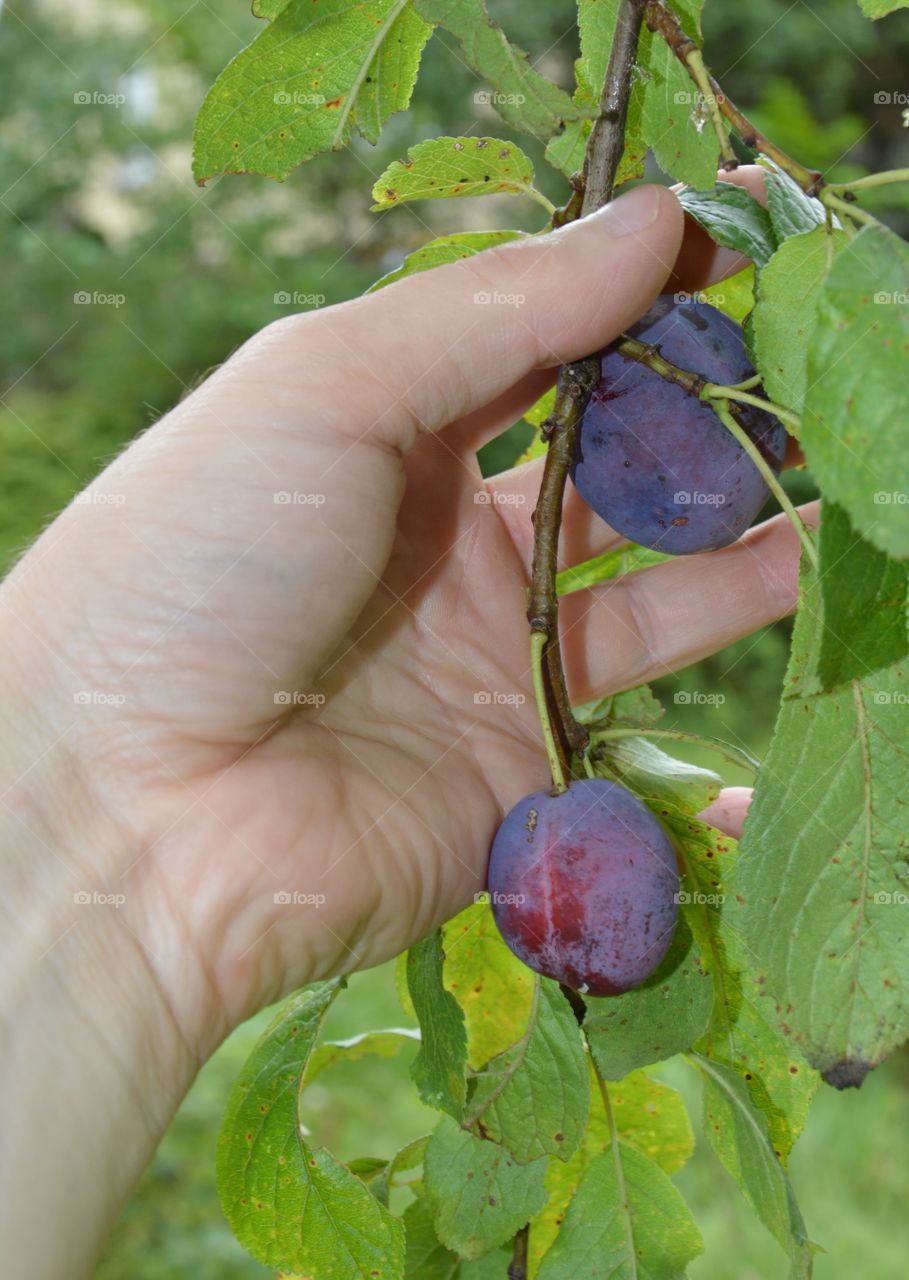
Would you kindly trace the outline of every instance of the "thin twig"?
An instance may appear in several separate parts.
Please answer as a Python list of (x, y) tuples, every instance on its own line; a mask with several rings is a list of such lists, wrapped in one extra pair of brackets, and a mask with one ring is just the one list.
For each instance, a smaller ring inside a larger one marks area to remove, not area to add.
[(704, 68), (706, 83), (699, 81), (701, 70), (696, 58), (694, 66), (689, 59), (692, 53), (700, 53), (700, 47), (682, 28), (677, 17), (663, 0), (646, 0), (646, 19), (648, 27), (662, 38), (686, 69), (703, 93), (707, 85), (719, 110), (741, 137), (745, 146), (770, 158), (809, 195), (818, 196), (826, 184), (822, 174), (803, 165), (790, 156), (759, 131), (727, 95), (713, 76)]
[[(579, 423), (601, 372), (597, 356), (565, 366), (560, 374), (554, 411), (543, 428), (550, 441), (538, 503), (534, 515), (534, 547), (528, 617), (532, 630), (546, 634), (544, 657), (548, 707), (555, 717), (558, 740), (583, 756), (589, 741), (586, 729), (574, 718), (568, 695), (558, 636), (558, 599), (556, 589), (559, 534), (565, 485), (574, 454)], [(625, 130), (634, 64), (643, 17), (644, 0), (620, 0), (614, 38), (598, 111), (587, 142), (580, 200), (577, 191), (567, 206), (556, 215), (561, 223), (594, 212), (611, 200), (617, 171), (625, 146)]]
[(528, 1268), (529, 1224), (519, 1230), (514, 1240), (513, 1253), (507, 1272), (508, 1280), (527, 1280)]

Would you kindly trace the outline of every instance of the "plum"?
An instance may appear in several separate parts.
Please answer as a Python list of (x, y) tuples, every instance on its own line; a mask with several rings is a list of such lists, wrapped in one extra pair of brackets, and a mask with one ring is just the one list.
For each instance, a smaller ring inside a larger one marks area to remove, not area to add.
[(488, 884), (494, 918), (507, 945), (529, 967), (582, 993), (616, 995), (640, 985), (658, 967), (671, 942), (678, 916), (679, 871), (673, 846), (657, 818), (626, 788), (605, 778), (574, 781), (559, 795), (547, 790), (531, 793), (509, 811), (496, 835), (490, 856)]
[[(612, 347), (601, 353), (601, 378), (588, 404), (579, 428), (577, 453), (571, 472), (575, 487), (590, 507), (621, 535), (645, 546), (671, 554), (689, 554), (731, 545), (750, 526), (769, 496), (768, 487), (752, 461), (710, 407), (695, 395)], [(739, 326), (722, 312), (700, 301), (678, 302), (666, 293), (627, 333), (658, 348), (669, 363), (719, 384), (732, 385), (754, 376)], [(774, 471), (779, 472), (785, 455), (786, 431), (777, 418), (755, 407), (740, 404), (738, 420)]]

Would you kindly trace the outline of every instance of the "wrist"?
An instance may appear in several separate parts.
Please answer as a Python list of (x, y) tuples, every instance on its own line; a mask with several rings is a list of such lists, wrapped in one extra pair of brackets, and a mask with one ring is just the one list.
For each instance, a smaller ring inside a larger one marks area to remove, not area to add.
[(131, 922), (127, 892), (118, 881), (120, 839), (87, 783), (78, 755), (68, 744), (65, 718), (43, 717), (30, 694), (29, 678), (6, 647), (9, 660), (2, 699), (5, 708), (0, 743), (0, 928), (4, 952), (0, 965), (0, 1024), (7, 1028), (0, 1063), (0, 1086), (4, 1099), (4, 1140), (0, 1147), (0, 1232), (12, 1273), (46, 1276), (87, 1274), (119, 1207), (144, 1168), (197, 1066), (157, 981), (149, 952)]

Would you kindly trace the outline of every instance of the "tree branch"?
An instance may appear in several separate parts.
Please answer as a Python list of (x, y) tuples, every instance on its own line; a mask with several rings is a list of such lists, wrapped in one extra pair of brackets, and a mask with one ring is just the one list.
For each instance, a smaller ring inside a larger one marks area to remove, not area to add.
[[(559, 740), (570, 750), (583, 753), (588, 745), (588, 731), (574, 718), (566, 685), (558, 635), (558, 600), (556, 588), (559, 534), (565, 485), (575, 450), (578, 427), (591, 394), (599, 378), (599, 358), (595, 356), (566, 366), (561, 369), (554, 411), (543, 427), (549, 444), (538, 503), (533, 515), (534, 547), (528, 617), (532, 630), (547, 635), (544, 657), (548, 701), (555, 719)], [(588, 138), (580, 190), (559, 215), (560, 223), (591, 213), (611, 201), (618, 167), (622, 157), (633, 69), (644, 12), (644, 0), (620, 0), (613, 43), (597, 115)]]

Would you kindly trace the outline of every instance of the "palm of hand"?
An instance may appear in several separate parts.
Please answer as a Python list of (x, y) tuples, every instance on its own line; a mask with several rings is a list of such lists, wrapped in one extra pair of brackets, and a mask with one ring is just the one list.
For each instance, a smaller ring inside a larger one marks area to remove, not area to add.
[[(505, 808), (547, 779), (546, 759), (530, 691), (525, 591), (527, 571), (495, 504), (475, 501), (484, 487), (474, 455), (456, 456), (441, 436), (424, 436), (402, 464), (407, 479), (389, 561), (380, 580), (348, 549), (348, 572), (335, 580), (335, 608), (357, 620), (329, 639), (319, 635), (320, 652), (329, 654), (315, 683), (322, 705), (274, 706), (274, 679), (263, 680), (262, 663), (285, 669), (268, 651), (270, 623), (254, 644), (230, 644), (241, 623), (231, 610), (254, 591), (263, 565), (242, 560), (218, 588), (206, 645), (234, 654), (234, 663), (209, 672), (211, 705), (218, 709), (211, 728), (198, 722), (198, 708), (209, 703), (193, 672), (193, 737), (207, 744), (188, 770), (171, 734), (153, 740), (156, 765), (146, 783), (152, 801), (133, 805), (151, 818), (139, 835), (144, 853), (129, 871), (144, 912), (129, 925), (167, 970), (158, 937), (176, 924), (205, 977), (202, 997), (187, 977), (185, 949), (177, 957), (184, 979), (166, 970), (163, 984), (193, 1000), (214, 998), (213, 1038), (267, 1001), (320, 974), (369, 965), (390, 957), (466, 904), (483, 887), (489, 844)], [(382, 467), (371, 460), (377, 490), (357, 511), (359, 538), (380, 547), (393, 533), (382, 525), (391, 509), (382, 488)], [(160, 662), (186, 661), (179, 624), (165, 642)], [(339, 537), (326, 514), (318, 534), (336, 552)], [(250, 716), (247, 692), (258, 685), (262, 717)], [(228, 731), (232, 711), (218, 690), (236, 691), (236, 726)], [(304, 637), (296, 669), (312, 670)], [(203, 1011), (195, 1007), (177, 1016), (196, 1026)], [(270, 571), (276, 585), (285, 577), (277, 563)], [(218, 616), (225, 620), (227, 633), (218, 638)], [(282, 612), (277, 587), (273, 609)]]

